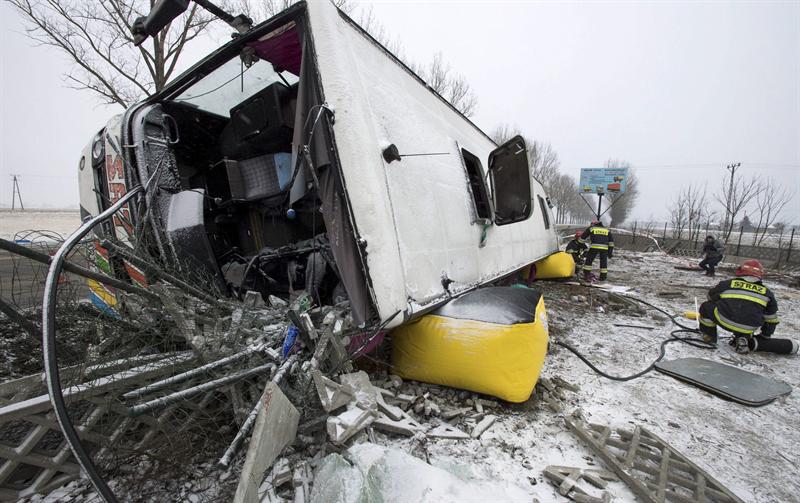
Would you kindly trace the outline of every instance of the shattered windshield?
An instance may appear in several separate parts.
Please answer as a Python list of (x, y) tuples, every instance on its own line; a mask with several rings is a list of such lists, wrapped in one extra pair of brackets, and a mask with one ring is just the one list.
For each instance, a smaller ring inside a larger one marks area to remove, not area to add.
[(239, 57), (230, 60), (194, 84), (176, 97), (175, 101), (192, 105), (209, 112), (229, 118), (231, 108), (273, 83), (286, 81), (290, 86), (298, 81), (298, 77), (286, 71), (277, 74), (269, 61), (259, 60), (247, 68)]

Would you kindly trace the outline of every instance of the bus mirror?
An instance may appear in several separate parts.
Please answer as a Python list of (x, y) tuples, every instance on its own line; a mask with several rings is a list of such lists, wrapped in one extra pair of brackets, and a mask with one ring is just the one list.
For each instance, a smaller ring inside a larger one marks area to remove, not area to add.
[(189, 4), (189, 0), (158, 0), (151, 10), (147, 17), (140, 17), (135, 20), (131, 30), (134, 37), (134, 44), (137, 46), (141, 45), (149, 36), (155, 36), (174, 20), (188, 9)]

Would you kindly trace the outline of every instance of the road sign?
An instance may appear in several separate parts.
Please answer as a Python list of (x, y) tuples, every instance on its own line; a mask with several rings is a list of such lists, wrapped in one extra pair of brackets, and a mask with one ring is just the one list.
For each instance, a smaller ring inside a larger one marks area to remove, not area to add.
[(581, 171), (579, 185), (579, 193), (605, 194), (610, 193), (621, 194), (625, 192), (628, 175), (628, 168), (583, 168)]

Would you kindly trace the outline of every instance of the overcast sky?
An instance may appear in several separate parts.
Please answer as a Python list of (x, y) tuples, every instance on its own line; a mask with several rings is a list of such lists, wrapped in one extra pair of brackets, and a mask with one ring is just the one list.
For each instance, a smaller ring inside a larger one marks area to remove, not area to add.
[[(480, 102), (473, 120), (488, 132), (504, 122), (517, 126), (531, 137), (551, 143), (561, 159), (563, 170), (577, 176), (581, 167), (600, 167), (608, 158), (625, 159), (638, 168), (642, 194), (633, 215), (636, 219), (665, 218), (667, 203), (684, 183), (705, 183), (716, 191), (728, 163), (742, 162), (741, 174), (776, 178), (798, 193), (784, 218), (800, 224), (800, 2), (698, 2), (586, 3), (377, 1), (372, 3), (377, 19), (400, 40), (409, 59), (427, 62), (437, 50), (469, 80)], [(0, 206), (11, 205), (10, 174), (21, 174), (23, 197), (27, 206), (75, 206), (77, 201), (77, 164), (81, 148), (118, 108), (99, 106), (92, 94), (67, 89), (62, 76), (71, 65), (51, 48), (34, 47), (23, 34), (19, 17), (4, 3), (0, 5)]]

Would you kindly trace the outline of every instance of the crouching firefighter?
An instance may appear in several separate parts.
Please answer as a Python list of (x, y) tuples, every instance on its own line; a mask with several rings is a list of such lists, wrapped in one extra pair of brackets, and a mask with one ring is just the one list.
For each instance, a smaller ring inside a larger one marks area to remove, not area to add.
[(565, 249), (565, 252), (571, 255), (577, 267), (582, 265), (587, 247), (585, 243), (581, 241), (582, 230), (575, 233), (574, 239), (570, 240)]
[(581, 235), (578, 241), (581, 243), (588, 243), (589, 249), (584, 260), (583, 268), (584, 280), (590, 281), (592, 278), (592, 264), (596, 256), (599, 255), (600, 267), (600, 273), (599, 278), (602, 282), (607, 279), (608, 268), (608, 259), (612, 257), (614, 248), (613, 237), (609, 230), (599, 221), (595, 220), (591, 224)]
[[(733, 333), (734, 337), (731, 342), (738, 353), (746, 353), (750, 351), (762, 351), (785, 354), (798, 354), (798, 342), (786, 339), (775, 339), (771, 337), (778, 323), (778, 308), (776, 299), (772, 291), (762, 284), (765, 269), (758, 260), (747, 260), (737, 269), (735, 278), (721, 282), (708, 292), (708, 300), (699, 307), (700, 327), (704, 340), (709, 343), (717, 343), (717, 325)], [(760, 327), (761, 333), (755, 333)]]

